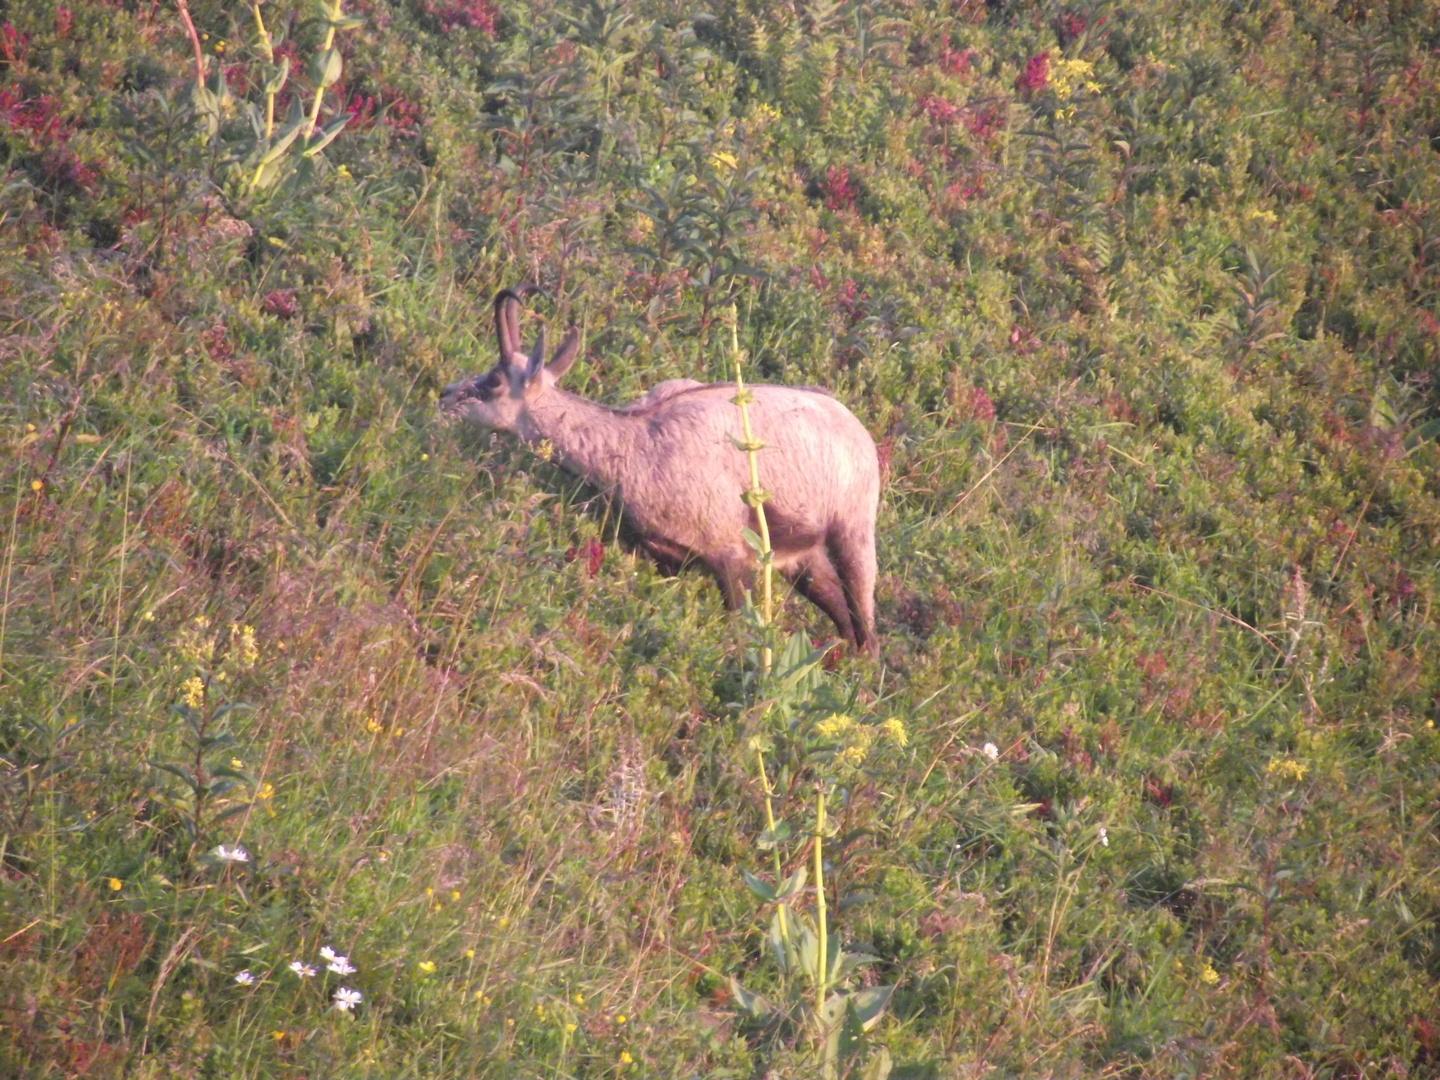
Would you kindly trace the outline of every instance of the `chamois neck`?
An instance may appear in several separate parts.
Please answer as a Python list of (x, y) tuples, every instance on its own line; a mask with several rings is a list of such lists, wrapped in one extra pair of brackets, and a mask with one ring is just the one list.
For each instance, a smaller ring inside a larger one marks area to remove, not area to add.
[(545, 440), (554, 448), (557, 463), (573, 474), (583, 478), (604, 492), (617, 492), (624, 487), (627, 467), (634, 461), (634, 421), (604, 406), (558, 388), (553, 388), (528, 407), (530, 430), (522, 434), (533, 445)]

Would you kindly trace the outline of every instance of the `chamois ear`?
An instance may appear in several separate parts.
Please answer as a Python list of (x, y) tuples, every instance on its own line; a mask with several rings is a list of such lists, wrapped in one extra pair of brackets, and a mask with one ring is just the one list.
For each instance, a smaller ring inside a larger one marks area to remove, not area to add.
[(564, 376), (573, 365), (578, 356), (579, 334), (578, 329), (572, 327), (552, 359), (546, 366), (546, 371), (556, 380)]
[(543, 325), (539, 330), (535, 344), (528, 357), (525, 379), (527, 383), (534, 380), (539, 374), (543, 365), (545, 346), (545, 333)]

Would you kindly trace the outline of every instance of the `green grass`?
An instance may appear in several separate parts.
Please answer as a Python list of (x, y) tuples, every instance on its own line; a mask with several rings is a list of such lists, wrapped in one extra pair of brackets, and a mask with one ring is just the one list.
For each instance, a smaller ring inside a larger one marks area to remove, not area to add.
[[(833, 792), (825, 885), (831, 934), (875, 959), (853, 982), (898, 988), (868, 1040), (904, 1076), (1370, 1077), (1439, 1075), (1440, 551), (1440, 9), (1434, 4), (911, 5), (362, 3), (336, 38), (357, 116), (319, 156), (289, 150), (274, 184), (251, 186), (264, 64), (248, 9), (199, 0), (189, 7), (210, 65), (222, 40), (232, 100), (196, 96), (193, 49), (174, 6), (14, 2), (0, 27), (0, 1074), (22, 1076), (817, 1076), (811, 1041), (746, 1019), (729, 982), (775, 997), (787, 988), (764, 940), (771, 916), (741, 875), (773, 876), (755, 756), (753, 633), (698, 572), (668, 579), (619, 544), (613, 507), (521, 448), (436, 422), (438, 389), (493, 362), (489, 301), (496, 289), (532, 277), (548, 288), (535, 317), (586, 331), (569, 387), (616, 404), (666, 377), (730, 378), (729, 305), (736, 304), (749, 379), (830, 387), (874, 433), (886, 465), (880, 524), (879, 665), (840, 655), (796, 717), (901, 718), (910, 738)], [(285, 89), (309, 108), (323, 21), (283, 0), (262, 10), (297, 58)], [(815, 761), (798, 756), (776, 808), (798, 831), (781, 849), (785, 874), (806, 866)], [(177, 708), (195, 676), (212, 679), (192, 721), (235, 740), (199, 748), (205, 799), (161, 764), (194, 768), (196, 732)], [(826, 641), (832, 627), (800, 598), (785, 598), (778, 626)], [(356, 974), (295, 977), (325, 945), (351, 958)], [(364, 994), (349, 1016), (330, 1007), (340, 985)], [(1057, 95), (1060, 59), (1092, 65)], [(239, 842), (251, 861), (219, 865), (211, 853)]]

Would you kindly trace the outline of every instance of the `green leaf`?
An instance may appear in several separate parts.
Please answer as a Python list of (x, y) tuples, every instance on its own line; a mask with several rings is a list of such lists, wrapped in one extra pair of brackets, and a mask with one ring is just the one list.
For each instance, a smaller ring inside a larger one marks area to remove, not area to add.
[(776, 892), (774, 888), (764, 881), (746, 870), (742, 870), (742, 876), (749, 890), (763, 902), (773, 902), (776, 898)]
[(774, 1013), (774, 1008), (763, 998), (747, 990), (736, 978), (732, 977), (730, 981), (733, 995), (743, 1011), (753, 1019), (763, 1020)]
[(264, 92), (268, 95), (276, 95), (282, 90), (288, 80), (291, 67), (290, 57), (281, 57), (281, 62), (273, 68), (271, 73), (264, 85)]
[(850, 997), (850, 1004), (863, 1029), (868, 1031), (876, 1024), (892, 996), (896, 987), (892, 986), (878, 986), (855, 992)]
[(322, 129), (321, 134), (310, 144), (305, 148), (303, 156), (309, 158), (318, 154), (335, 139), (352, 118), (352, 114), (346, 113), (333, 121)]
[(798, 894), (803, 890), (808, 879), (808, 869), (802, 866), (782, 883), (776, 893), (775, 899), (785, 900)]
[(198, 783), (192, 771), (181, 765), (154, 761), (146, 761), (150, 767), (172, 774), (180, 779), (193, 790), (198, 791)]
[(317, 54), (312, 62), (312, 80), (319, 92), (339, 81), (343, 72), (343, 60), (338, 48), (332, 47)]
[(259, 163), (262, 167), (271, 164), (281, 157), (299, 135), (305, 121), (303, 117), (290, 123), (287, 127), (268, 148), (262, 156)]

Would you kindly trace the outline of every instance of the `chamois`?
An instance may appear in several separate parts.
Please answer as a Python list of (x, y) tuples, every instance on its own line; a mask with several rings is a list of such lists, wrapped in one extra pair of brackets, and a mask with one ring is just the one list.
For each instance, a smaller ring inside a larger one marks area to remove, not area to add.
[[(451, 384), (440, 396), (443, 415), (514, 435), (532, 447), (546, 443), (553, 461), (619, 502), (624, 520), (663, 572), (674, 573), (691, 560), (703, 563), (715, 576), (728, 608), (739, 607), (756, 571), (756, 560), (741, 531), (757, 525), (754, 511), (741, 497), (749, 486), (748, 462), (735, 445), (741, 434), (734, 384), (675, 380), (659, 384), (628, 406), (612, 409), (557, 387), (578, 356), (578, 333), (573, 327), (547, 364), (543, 326), (528, 356), (522, 349), (518, 314), (522, 297), (536, 290), (529, 284), (499, 291), (493, 305), (500, 360), (487, 373)], [(759, 463), (775, 567), (828, 616), (851, 646), (873, 657), (879, 652), (874, 628), (875, 524), (880, 480), (876, 448), (870, 434), (849, 410), (821, 389), (756, 384), (750, 409), (752, 427), (765, 446)]]

